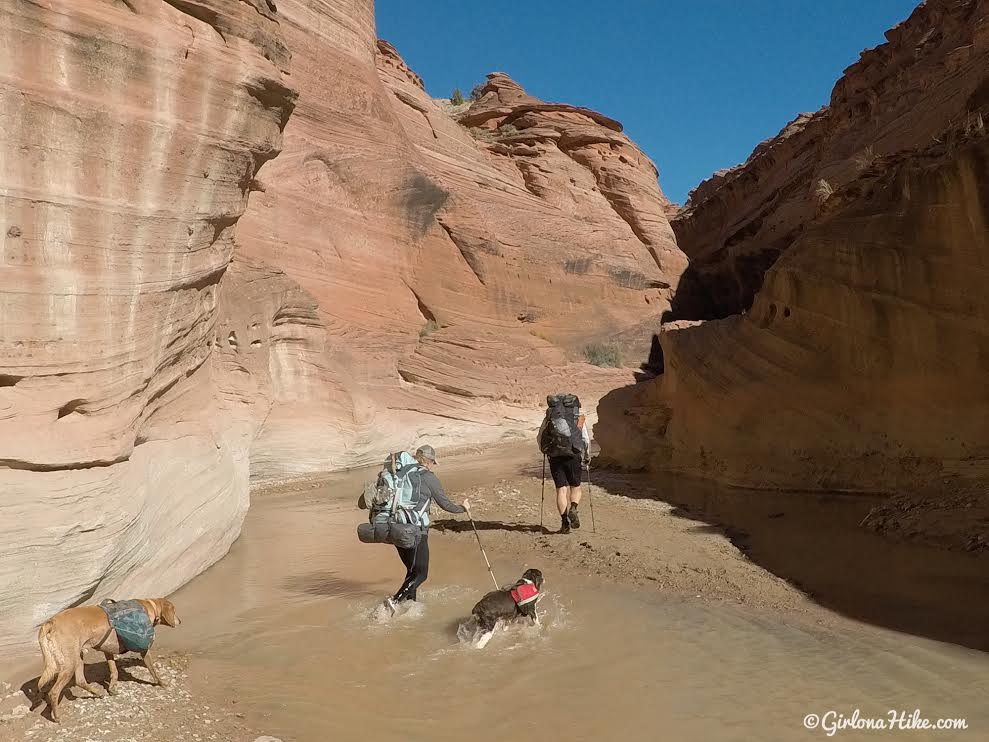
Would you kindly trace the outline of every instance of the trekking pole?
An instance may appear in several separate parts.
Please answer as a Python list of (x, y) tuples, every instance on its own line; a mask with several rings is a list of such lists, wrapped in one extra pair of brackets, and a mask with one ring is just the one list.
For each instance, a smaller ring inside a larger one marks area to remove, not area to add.
[(540, 530), (542, 531), (544, 527), (543, 523), (544, 513), (545, 482), (546, 456), (544, 453), (542, 467), (542, 490), (541, 499), (540, 522)]
[(590, 461), (588, 461), (586, 466), (588, 483), (588, 492), (592, 523), (592, 533), (596, 533), (596, 525), (594, 516), (593, 501), (593, 492), (592, 490)]
[(466, 511), (477, 539), (478, 544), (496, 589), (500, 589), (500, 586), (495, 577), (492, 568), (480, 539), (479, 534), (469, 509), (469, 507)]

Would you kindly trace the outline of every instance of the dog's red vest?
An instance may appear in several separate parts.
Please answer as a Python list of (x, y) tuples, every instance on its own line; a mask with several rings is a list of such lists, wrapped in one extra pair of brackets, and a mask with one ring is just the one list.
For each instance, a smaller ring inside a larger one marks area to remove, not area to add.
[(511, 596), (518, 606), (526, 605), (538, 599), (539, 595), (538, 590), (535, 585), (530, 582), (526, 581), (511, 589)]

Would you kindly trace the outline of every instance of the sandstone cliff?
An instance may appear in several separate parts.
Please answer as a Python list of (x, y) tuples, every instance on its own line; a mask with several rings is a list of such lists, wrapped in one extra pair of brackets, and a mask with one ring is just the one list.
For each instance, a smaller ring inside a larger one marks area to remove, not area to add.
[(680, 293), (675, 319), (702, 319), (728, 316), (749, 308), (767, 270), (812, 223), (821, 203), (872, 165), (879, 157), (932, 143), (941, 132), (955, 125), (976, 122), (978, 111), (989, 103), (989, 24), (986, 0), (929, 0), (917, 8), (908, 20), (887, 32), (888, 43), (863, 53), (835, 85), (829, 105), (816, 113), (799, 115), (774, 138), (760, 144), (744, 164), (716, 174), (693, 190), (687, 204), (672, 221), (680, 247), (691, 259), (688, 279), (698, 279)]
[(631, 466), (665, 468), (711, 476), (736, 484), (801, 489), (891, 491), (939, 481), (945, 477), (981, 478), (989, 475), (989, 387), (984, 383), (989, 355), (989, 299), (984, 289), (989, 257), (989, 139), (984, 132), (960, 132), (927, 150), (904, 153), (877, 161), (875, 169), (833, 196), (833, 212), (817, 220), (770, 270), (750, 312), (723, 320), (696, 323), (670, 323), (661, 335), (666, 371), (654, 381), (615, 391), (601, 403), (597, 432), (604, 456)]
[[(599, 369), (583, 362), (586, 343), (619, 336), (633, 365), (642, 356), (686, 266), (664, 212), (667, 202), (658, 187), (655, 167), (609, 118), (575, 106), (543, 104), (504, 75), (491, 75), (483, 99), (459, 114), (426, 94), (422, 82), (389, 44), (375, 40), (372, 2), (279, 2), (282, 31), (293, 56), (291, 78), (300, 91), (299, 106), (286, 127), (284, 154), (266, 167), (237, 233), (240, 251), (230, 270), (267, 297), (262, 304), (231, 300), (221, 322), (221, 348), (234, 374), (229, 393), (246, 401), (244, 411), (265, 422), (251, 453), (253, 478), (259, 481), (374, 461), (384, 452), (428, 438), (437, 445), (477, 444), (525, 434), (537, 424), (544, 395), (555, 388), (575, 388), (593, 404), (601, 393), (632, 379), (632, 370)], [(250, 389), (270, 389), (275, 405), (258, 404)], [(295, 293), (280, 293), (285, 280), (297, 285)]]
[(290, 59), (265, 0), (83, 2), (21, 0), (0, 5), (0, 238), (3, 243), (0, 330), (0, 645), (29, 641), (31, 627), (64, 606), (113, 593), (168, 592), (220, 557), (236, 536), (247, 506), (247, 444), (254, 431), (235, 424), (217, 395), (211, 363), (219, 284), (234, 251), (233, 229), (245, 206), (254, 172), (278, 153), (282, 128), (295, 100), (281, 74)]
[(474, 444), (525, 434), (537, 423), (542, 395), (561, 388), (577, 389), (588, 402), (632, 377), (631, 369), (598, 369), (582, 360), (586, 342), (617, 338), (636, 360), (673, 298), (687, 259), (677, 250), (654, 167), (611, 119), (587, 109), (539, 102), (502, 74), (491, 77), (484, 98), (462, 120), (430, 97), (393, 48), (375, 38), (372, 0), (207, 0), (17, 0), (0, 6), (0, 184), (0, 233), (4, 248), (0, 325), (0, 646), (31, 641), (31, 627), (67, 605), (113, 596), (167, 593), (223, 555), (236, 536), (248, 504), (248, 483), (361, 464), (426, 437), (435, 445)]
[[(989, 298), (985, 290), (989, 269), (989, 5), (985, 2), (929, 2), (888, 35), (891, 43), (866, 54), (837, 85), (830, 109), (797, 120), (777, 139), (759, 148), (747, 164), (701, 185), (674, 225), (718, 314), (738, 310), (757, 289), (749, 310), (721, 320), (668, 322), (663, 328), (656, 380), (617, 390), (601, 401), (596, 431), (604, 459), (629, 467), (680, 471), (748, 487), (901, 493), (867, 519), (866, 525), (943, 545), (979, 551), (989, 544), (989, 384)], [(808, 188), (819, 178), (833, 184), (814, 205), (808, 199)], [(854, 162), (854, 154), (872, 148), (866, 161)]]

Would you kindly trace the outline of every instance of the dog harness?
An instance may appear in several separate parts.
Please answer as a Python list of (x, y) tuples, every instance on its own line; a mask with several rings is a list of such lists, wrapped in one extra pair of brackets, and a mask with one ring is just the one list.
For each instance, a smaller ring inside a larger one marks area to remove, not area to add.
[(135, 600), (115, 601), (107, 599), (99, 604), (107, 615), (111, 626), (116, 633), (122, 649), (132, 652), (145, 653), (150, 649), (155, 637), (154, 627), (143, 605)]
[(517, 606), (523, 606), (538, 600), (539, 596), (539, 590), (531, 580), (525, 579), (511, 589), (511, 596)]

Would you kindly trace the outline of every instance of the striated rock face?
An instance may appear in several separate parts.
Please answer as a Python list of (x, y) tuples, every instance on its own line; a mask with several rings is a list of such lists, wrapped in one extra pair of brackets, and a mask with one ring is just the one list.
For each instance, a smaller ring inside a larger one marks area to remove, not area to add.
[(583, 362), (585, 343), (616, 340), (638, 359), (673, 299), (687, 259), (677, 250), (654, 167), (614, 121), (593, 111), (535, 100), (502, 74), (490, 77), (483, 99), (456, 120), (447, 106), (430, 99), (394, 49), (375, 38), (372, 0), (278, 0), (210, 0), (16, 0), (0, 6), (0, 237), (3, 241), (0, 336), (0, 646), (30, 641), (32, 627), (66, 605), (113, 596), (167, 593), (220, 557), (236, 536), (248, 503), (248, 480), (261, 481), (360, 464), (427, 437), (433, 445), (480, 444), (530, 432), (546, 393), (573, 388), (592, 404), (607, 390), (632, 379), (632, 369), (601, 369)]
[[(860, 178), (832, 195), (823, 211), (769, 271), (749, 313), (717, 321), (669, 324), (661, 336), (666, 371), (655, 381), (618, 390), (602, 400), (596, 433), (605, 458), (630, 466), (663, 468), (709, 476), (740, 485), (801, 489), (897, 491), (973, 491), (969, 483), (989, 481), (989, 298), (984, 288), (989, 269), (989, 136), (983, 126), (942, 132), (933, 146), (880, 158)], [(981, 534), (967, 535), (969, 545), (988, 535), (983, 520)]]
[(969, 551), (987, 548), (989, 466), (989, 299), (984, 289), (989, 263), (989, 3), (929, 1), (888, 35), (889, 43), (862, 56), (835, 88), (831, 106), (812, 116), (800, 116), (775, 139), (759, 147), (744, 166), (718, 174), (698, 188), (673, 225), (692, 262), (681, 282), (673, 315), (696, 318), (748, 310), (720, 320), (667, 322), (652, 364), (661, 373), (655, 380), (614, 391), (602, 400), (595, 432), (605, 460), (629, 467), (684, 472), (747, 487), (898, 493), (863, 522), (863, 527)]
[(0, 4), (0, 245), (0, 646), (30, 641), (32, 627), (66, 605), (106, 596), (169, 592), (223, 555), (237, 534), (247, 506), (248, 444), (255, 431), (232, 416), (216, 393), (212, 356), (220, 283), (234, 250), (233, 233), (258, 167), (276, 155), (294, 97), (281, 78), (289, 57), (267, 0), (129, 0), (125, 3), (96, 0), (16, 1)]
[(692, 259), (675, 299), (674, 316), (693, 318), (742, 312), (719, 320), (667, 322), (652, 360), (657, 379), (614, 391), (602, 400), (595, 432), (605, 460), (629, 467), (685, 472), (744, 487), (896, 493), (866, 518), (861, 525), (894, 536), (975, 551), (989, 546), (989, 384), (989, 301), (985, 289), (989, 263), (989, 3), (930, 0), (888, 35), (889, 43), (863, 56), (836, 86), (831, 106), (812, 116), (799, 116), (775, 140), (760, 146), (744, 166), (718, 174), (698, 188), (673, 226)]
[(718, 173), (697, 187), (682, 211), (671, 221), (680, 247), (690, 257), (691, 265), (674, 311), (675, 318), (721, 318), (749, 308), (769, 268), (813, 222), (822, 202), (873, 165), (877, 158), (911, 148), (928, 146), (945, 129), (960, 124), (976, 125), (977, 112), (989, 103), (989, 4), (984, 0), (929, 0), (917, 8), (908, 20), (886, 33), (888, 43), (863, 53), (836, 84), (829, 106), (813, 114), (801, 114), (772, 139), (759, 145), (744, 164)]
[[(504, 75), (491, 75), (482, 99), (459, 114), (425, 94), (422, 82), (388, 43), (375, 40), (372, 2), (278, 2), (282, 34), (293, 54), (291, 79), (300, 92), (299, 106), (285, 129), (284, 154), (266, 167), (237, 233), (239, 255), (252, 262), (246, 279), (258, 297), (247, 314), (234, 291), (219, 324), (232, 397), (246, 400), (245, 413), (265, 423), (252, 449), (252, 476), (259, 481), (360, 464), (428, 436), (435, 445), (479, 444), (517, 435), (537, 424), (545, 393), (570, 386), (593, 402), (601, 393), (631, 379), (631, 370), (603, 370), (582, 362), (586, 343), (619, 336), (631, 359), (642, 357), (685, 267), (665, 213), (668, 203), (658, 188), (655, 167), (621, 131), (621, 125), (591, 110), (540, 102)], [(271, 390), (271, 407), (250, 401), (252, 388)], [(223, 341), (231, 331), (237, 336), (236, 348)]]

